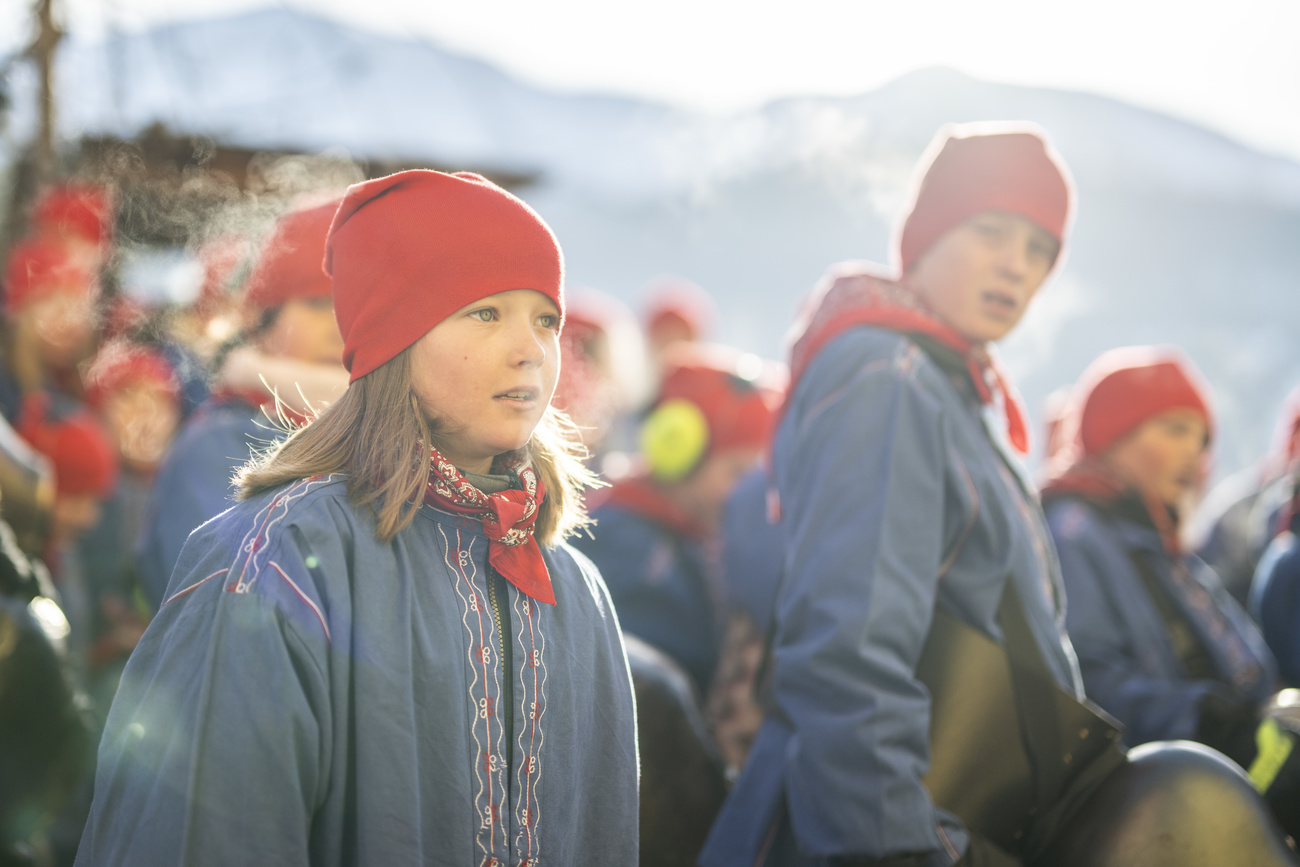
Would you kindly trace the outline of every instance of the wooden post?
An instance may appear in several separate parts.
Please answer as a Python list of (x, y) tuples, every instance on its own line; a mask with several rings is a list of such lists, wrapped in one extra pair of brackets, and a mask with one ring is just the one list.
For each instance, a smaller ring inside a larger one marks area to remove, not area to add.
[(55, 128), (56, 104), (53, 77), (55, 52), (65, 33), (55, 24), (53, 12), (53, 0), (35, 0), (36, 36), (29, 50), (37, 68), (40, 81), (40, 127), (33, 151), (33, 168), (38, 188), (52, 180), (55, 172)]

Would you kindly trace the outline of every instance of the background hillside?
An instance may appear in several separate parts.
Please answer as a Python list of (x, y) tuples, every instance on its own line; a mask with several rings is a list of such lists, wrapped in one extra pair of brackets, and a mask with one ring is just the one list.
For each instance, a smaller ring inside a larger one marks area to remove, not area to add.
[[(1223, 419), (1218, 458), (1220, 471), (1243, 467), (1265, 449), (1280, 400), (1300, 378), (1300, 291), (1300, 164), (1256, 152), (1196, 126), (1090, 94), (992, 84), (939, 68), (914, 73), (857, 97), (787, 99), (731, 116), (700, 115), (633, 99), (542, 91), (479, 62), (426, 43), (379, 36), (282, 8), (207, 21), (174, 24), (93, 44), (69, 42), (60, 55), (62, 134), (131, 137), (153, 124), (243, 147), (312, 152), (338, 148), (356, 157), (497, 169), (537, 179), (518, 191), (550, 221), (565, 245), (571, 283), (599, 288), (636, 305), (643, 285), (658, 274), (679, 273), (710, 290), (722, 311), (715, 337), (774, 358), (800, 298), (831, 262), (854, 257), (888, 262), (890, 227), (898, 216), (911, 166), (941, 123), (994, 119), (1033, 120), (1047, 129), (1074, 172), (1079, 192), (1079, 214), (1065, 266), (1002, 350), (1035, 416), (1048, 392), (1071, 381), (1104, 348), (1157, 341), (1182, 345), (1207, 374)], [(8, 141), (22, 141), (33, 114), (29, 84), (17, 67), (10, 78), (15, 104)]]

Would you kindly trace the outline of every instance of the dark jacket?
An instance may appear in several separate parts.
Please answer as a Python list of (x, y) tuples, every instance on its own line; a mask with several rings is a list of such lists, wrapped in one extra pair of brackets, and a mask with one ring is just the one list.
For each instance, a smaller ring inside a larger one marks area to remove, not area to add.
[(752, 865), (786, 812), (795, 840), (810, 864), (836, 855), (869, 858), (905, 852), (926, 854), (928, 864), (951, 865), (967, 845), (965, 831), (953, 816), (935, 807), (920, 779), (927, 769), (929, 693), (913, 674), (937, 606), (1001, 641), (997, 612), (1007, 581), (1013, 581), (1049, 672), (1063, 688), (1082, 696), (1082, 685), (1064, 628), (1064, 601), (1055, 556), (1035, 496), (999, 443), (1003, 434), (964, 379), (964, 363), (932, 347), (933, 357), (898, 332), (857, 326), (836, 337), (817, 353), (793, 392), (775, 440), (773, 467), (783, 510), (784, 576), (776, 607), (773, 706), (700, 861), (706, 866)]

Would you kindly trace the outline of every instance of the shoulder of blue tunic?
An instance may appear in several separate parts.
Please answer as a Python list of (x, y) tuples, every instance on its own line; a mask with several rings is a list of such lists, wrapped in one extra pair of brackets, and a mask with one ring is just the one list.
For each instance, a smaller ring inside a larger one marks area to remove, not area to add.
[(863, 325), (850, 328), (827, 343), (812, 360), (796, 389), (795, 407), (799, 402), (799, 392), (806, 394), (804, 401), (809, 410), (814, 410), (866, 375), (888, 375), (907, 387), (918, 388), (932, 395), (947, 394), (955, 397), (956, 393), (942, 371), (917, 344), (899, 332), (875, 326)]
[(604, 619), (613, 608), (609, 603), (609, 595), (600, 570), (588, 556), (568, 541), (561, 541), (553, 546), (542, 548), (544, 558), (550, 571), (552, 584), (562, 589), (557, 593), (557, 602), (561, 601), (562, 593), (569, 588), (580, 589), (589, 595), (600, 617)]
[(282, 545), (282, 532), (289, 526), (306, 527), (310, 533), (313, 524), (321, 524), (322, 531), (340, 536), (357, 534), (357, 516), (347, 501), (346, 480), (342, 475), (322, 475), (302, 479), (259, 494), (237, 504), (195, 530), (187, 542), (177, 569), (185, 569), (186, 579), (176, 584), (163, 603), (164, 609), (194, 595), (224, 592), (239, 595), (255, 594), (274, 597), (292, 606), (304, 606), (329, 640), (330, 632), (319, 589), (312, 583), (333, 572), (324, 564), (282, 565), (276, 555)]

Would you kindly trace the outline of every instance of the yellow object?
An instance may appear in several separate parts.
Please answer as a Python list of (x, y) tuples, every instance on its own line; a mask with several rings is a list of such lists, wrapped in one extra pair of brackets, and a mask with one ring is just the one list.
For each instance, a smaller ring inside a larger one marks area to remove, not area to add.
[(652, 410), (643, 423), (640, 434), (640, 447), (649, 464), (652, 474), (661, 481), (670, 482), (685, 478), (696, 468), (706, 452), (709, 441), (709, 427), (703, 411), (691, 401), (679, 398), (666, 401)]
[(1281, 728), (1275, 720), (1267, 717), (1256, 729), (1257, 755), (1247, 772), (1259, 793), (1266, 792), (1289, 757), (1294, 747), (1294, 737)]

